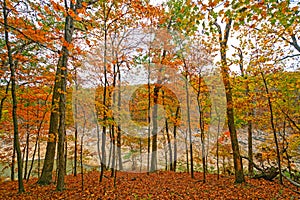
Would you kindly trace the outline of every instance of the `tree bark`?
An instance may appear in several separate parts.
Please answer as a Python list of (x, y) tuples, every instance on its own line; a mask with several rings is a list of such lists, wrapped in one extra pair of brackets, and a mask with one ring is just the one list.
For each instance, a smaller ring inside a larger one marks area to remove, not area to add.
[(18, 128), (17, 107), (16, 85), (16, 76), (15, 67), (13, 63), (13, 58), (9, 39), (8, 26), (8, 10), (6, 6), (6, 0), (4, 0), (3, 3), (3, 11), (5, 39), (7, 50), (8, 57), (9, 61), (9, 66), (11, 74), (11, 79), (10, 77), (11, 83), (11, 92), (13, 103), (12, 115), (13, 119), (14, 135), (14, 150), (15, 148), (17, 154), (18, 170), (18, 189), (19, 193), (21, 193), (25, 192), (23, 181), (22, 177), (23, 165), (20, 146), (19, 135)]
[(153, 172), (157, 170), (157, 143), (158, 125), (158, 121), (157, 117), (158, 113), (158, 97), (160, 88), (160, 84), (156, 84), (154, 87), (154, 93), (153, 98), (154, 104), (152, 113), (153, 129), (151, 134), (152, 136), (152, 148), (150, 172)]
[[(281, 164), (280, 153), (278, 141), (277, 137), (275, 124), (274, 121), (273, 105), (271, 99), (267, 82), (266, 78), (262, 71), (261, 67), (259, 65), (261, 75), (262, 77), (266, 92), (267, 96), (268, 104), (270, 112), (270, 120), (271, 126), (273, 133), (274, 140), (276, 147), (277, 163), (279, 171), (280, 173), (281, 171)], [(282, 175), (283, 174), (279, 173), (279, 178), (280, 184), (283, 184)]]
[(240, 154), (238, 141), (237, 137), (236, 128), (234, 122), (234, 114), (233, 103), (231, 87), (230, 81), (229, 68), (227, 62), (226, 54), (227, 50), (227, 43), (229, 36), (231, 27), (232, 19), (229, 19), (229, 20), (226, 24), (225, 30), (223, 35), (220, 26), (216, 21), (215, 24), (217, 27), (219, 35), (220, 52), (221, 56), (221, 73), (223, 81), (225, 87), (225, 91), (227, 103), (227, 114), (228, 126), (230, 134), (232, 150), (233, 150), (233, 155), (235, 174), (235, 183), (241, 183), (245, 182), (245, 180), (243, 170), (242, 160)]

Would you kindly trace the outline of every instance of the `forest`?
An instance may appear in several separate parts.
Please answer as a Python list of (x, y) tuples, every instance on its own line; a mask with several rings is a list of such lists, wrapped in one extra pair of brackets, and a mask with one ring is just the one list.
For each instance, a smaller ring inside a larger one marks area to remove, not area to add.
[(0, 0), (0, 59), (0, 199), (253, 199), (299, 199), (300, 193), (300, 1), (284, 0), (242, 0), (91, 0)]

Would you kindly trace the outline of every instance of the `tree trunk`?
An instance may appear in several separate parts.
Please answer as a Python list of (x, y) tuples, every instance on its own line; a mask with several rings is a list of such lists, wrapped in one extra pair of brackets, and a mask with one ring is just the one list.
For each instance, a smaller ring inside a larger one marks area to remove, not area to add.
[(186, 157), (187, 172), (188, 174), (189, 172), (189, 158), (188, 145), (187, 140), (188, 142), (188, 133), (186, 129), (185, 138), (185, 143)]
[[(43, 123), (46, 115), (47, 113), (48, 112), (44, 111), (42, 118), (39, 123), (39, 124), (37, 128), (37, 134), (35, 144), (34, 150), (33, 154), (30, 168), (28, 174), (27, 181), (27, 183), (30, 177), (31, 173), (31, 172), (33, 168), (35, 159), (36, 151), (38, 151), (38, 157), (40, 153), (39, 149), (40, 133), (42, 126)], [(40, 106), (39, 108), (40, 103), (39, 105), (39, 99), (38, 102), (37, 116), (39, 116), (39, 112)], [(41, 160), (38, 160), (38, 178), (40, 174), (39, 173), (39, 163), (40, 165), (39, 161)], [(46, 99), (45, 102), (46, 103), (50, 94), (49, 94)]]
[(13, 119), (14, 135), (14, 150), (15, 148), (17, 154), (18, 170), (18, 189), (19, 193), (23, 193), (25, 191), (23, 183), (22, 174), (23, 162), (22, 162), (20, 145), (18, 128), (17, 107), (16, 85), (16, 78), (15, 67), (13, 63), (13, 58), (9, 39), (8, 26), (8, 11), (6, 5), (6, 0), (4, 0), (3, 3), (3, 17), (4, 21), (5, 39), (6, 44), (10, 70), (11, 74), (11, 79), (10, 77), (11, 83), (11, 92), (13, 103), (12, 115)]
[(221, 28), (219, 24), (215, 23), (218, 29), (219, 35), (220, 52), (221, 56), (221, 73), (223, 81), (225, 87), (225, 91), (227, 103), (227, 114), (228, 126), (230, 134), (232, 150), (233, 150), (233, 155), (235, 174), (235, 183), (241, 183), (245, 182), (245, 180), (243, 170), (242, 160), (240, 154), (238, 141), (237, 137), (236, 128), (234, 122), (234, 114), (233, 103), (231, 87), (230, 81), (229, 68), (227, 62), (226, 54), (227, 50), (227, 43), (229, 36), (231, 27), (232, 19), (229, 19), (228, 23), (226, 23), (224, 34), (222, 34)]
[(190, 146), (189, 144), (190, 152), (191, 174), (191, 178), (194, 178), (194, 169), (193, 164), (194, 166), (193, 159), (193, 147), (192, 134), (191, 127), (190, 110), (190, 98), (188, 86), (188, 71), (187, 66), (184, 62), (185, 70), (185, 81), (186, 99), (187, 117), (188, 128), (189, 136), (189, 140)]
[(169, 168), (172, 172), (173, 170), (173, 161), (172, 156), (173, 158), (172, 146), (170, 138), (169, 127), (167, 119), (165, 119), (166, 129), (166, 133), (168, 145), (169, 157), (169, 161), (170, 165)]
[[(121, 153), (121, 125), (119, 122), (117, 129), (117, 152), (119, 165), (119, 169), (122, 170), (123, 170), (122, 156)], [(121, 76), (120, 67), (118, 63), (117, 67), (118, 79), (118, 114), (120, 114), (121, 110)], [(116, 177), (116, 173), (115, 171), (115, 175)], [(117, 168), (116, 169), (117, 171)]]
[(9, 90), (10, 82), (12, 80), (8, 80), (10, 81), (7, 81), (6, 89), (5, 90), (5, 94), (3, 98), (1, 99), (0, 104), (0, 122), (2, 118), (2, 111), (5, 99), (7, 98)]
[[(247, 127), (248, 135), (248, 159), (249, 157), (252, 161), (253, 159), (253, 154), (252, 145), (253, 147), (252, 140), (252, 123), (253, 109), (249, 107), (250, 111), (247, 111), (247, 116), (248, 118), (247, 123), (248, 129)], [(247, 98), (249, 98), (249, 91), (250, 93), (249, 85), (247, 81), (247, 76), (245, 75), (243, 62), (243, 53), (241, 49), (233, 46), (232, 44), (232, 46), (238, 50), (238, 52), (240, 59), (239, 63), (240, 69), (241, 74), (244, 79), (246, 82), (246, 89), (245, 94)], [(253, 163), (249, 161), (248, 164), (248, 170), (249, 176), (253, 176)], [(247, 103), (248, 108), (250, 103), (248, 99)]]
[(15, 157), (16, 153), (15, 146), (13, 143), (13, 152), (12, 156), (11, 169), (11, 181), (14, 181), (15, 177)]
[(81, 137), (80, 152), (80, 159), (81, 175), (81, 188), (83, 192), (84, 190), (84, 179), (83, 164), (83, 145), (84, 133)]
[(205, 138), (204, 133), (205, 135), (204, 128), (204, 122), (203, 109), (201, 105), (201, 100), (200, 96), (201, 92), (201, 80), (202, 82), (201, 71), (199, 74), (198, 83), (197, 96), (197, 100), (199, 112), (199, 124), (200, 130), (201, 148), (202, 156), (203, 174), (203, 181), (205, 184), (206, 180), (206, 164), (205, 147)]
[(152, 136), (152, 146), (151, 159), (151, 163), (150, 172), (153, 172), (157, 170), (157, 143), (158, 125), (158, 121), (157, 117), (158, 113), (158, 94), (159, 96), (160, 85), (155, 85), (154, 90), (154, 94), (153, 98), (154, 104), (152, 114), (153, 125)]
[[(104, 28), (104, 59), (104, 82), (103, 101), (103, 109), (104, 107), (103, 114), (103, 118), (102, 137), (102, 147), (101, 145), (102, 157), (101, 167), (100, 180), (98, 181), (102, 182), (105, 168), (106, 168), (106, 150), (105, 146), (106, 142), (106, 136), (107, 116), (106, 112), (107, 106), (106, 108), (107, 88), (108, 81), (107, 78), (107, 28), (106, 21), (105, 19)], [(105, 14), (105, 9), (104, 12)]]
[[(63, 46), (61, 52), (58, 63), (56, 71), (54, 87), (53, 91), (52, 104), (52, 109), (50, 117), (50, 121), (49, 134), (47, 144), (45, 159), (43, 167), (42, 174), (38, 182), (39, 184), (44, 185), (50, 184), (52, 179), (52, 174), (55, 154), (57, 134), (59, 127), (61, 130), (65, 129), (64, 125), (58, 124), (62, 122), (61, 117), (65, 117), (59, 113), (60, 109), (66, 109), (61, 107), (59, 108), (58, 102), (62, 107), (66, 107), (60, 103), (63, 103), (65, 96), (58, 91), (63, 90), (67, 86), (62, 84), (66, 84), (67, 74), (67, 62), (69, 55), (68, 48), (65, 46)], [(73, 18), (69, 15), (67, 15), (65, 21), (64, 40), (68, 43), (66, 44), (71, 44), (72, 40), (72, 36), (74, 31)], [(75, 14), (77, 9), (82, 7), (82, 0), (77, 0), (76, 5), (73, 4), (71, 0), (69, 9), (66, 5), (66, 10), (71, 9)], [(64, 133), (61, 134), (60, 142), (64, 142)], [(65, 145), (61, 143), (62, 147)], [(63, 151), (59, 152), (63, 154)]]
[(179, 113), (180, 107), (178, 106), (176, 110), (175, 119), (173, 131), (174, 139), (174, 158), (173, 171), (176, 172), (177, 162), (177, 121)]
[(75, 85), (75, 96), (74, 103), (75, 103), (74, 107), (75, 123), (74, 142), (74, 167), (73, 172), (74, 176), (77, 176), (77, 158), (78, 152), (77, 154), (78, 149), (77, 145), (78, 141), (78, 100), (77, 95), (79, 87), (77, 77), (77, 69), (75, 66), (75, 81), (74, 79)]
[[(168, 119), (166, 116), (165, 120), (165, 124), (166, 134), (167, 144), (168, 148), (166, 152), (169, 152), (169, 166), (167, 166), (167, 168), (169, 167), (169, 170), (172, 171), (173, 169), (173, 163), (172, 156), (173, 158), (172, 146), (170, 138), (169, 127)], [(164, 91), (162, 91), (163, 105), (165, 107), (164, 95), (165, 95)]]
[[(66, 129), (65, 120), (66, 122), (66, 97), (67, 89), (66, 91), (68, 73), (67, 66), (69, 54), (68, 46), (62, 46), (62, 55), (59, 60), (58, 65), (59, 70), (60, 68), (60, 81), (59, 106), (59, 118), (58, 141), (58, 179), (56, 189), (61, 192), (64, 188), (65, 165), (65, 154), (64, 149)], [(74, 30), (74, 21), (72, 16), (68, 14), (66, 17), (65, 22), (64, 38), (67, 44), (71, 44)], [(81, 7), (82, 0), (77, 0), (76, 5), (70, 0), (70, 8), (66, 6), (65, 10), (71, 9), (76, 14), (76, 9)]]
[[(267, 96), (268, 103), (270, 112), (270, 121), (273, 133), (274, 139), (274, 140), (276, 147), (277, 163), (279, 172), (281, 172), (281, 164), (280, 153), (278, 141), (276, 131), (274, 120), (273, 107), (269, 91), (267, 82), (265, 76), (262, 71), (261, 67), (259, 65), (261, 75), (262, 77), (266, 92)], [(280, 184), (283, 184), (282, 175), (283, 174), (279, 173), (279, 178)]]
[[(150, 76), (150, 72), (151, 74), (150, 67), (150, 62), (148, 65), (148, 75), (147, 79), (148, 79), (147, 85), (148, 93), (148, 98), (147, 115), (147, 121), (148, 125), (147, 130), (147, 174), (149, 174), (150, 170), (150, 159), (151, 141), (151, 93)], [(150, 58), (150, 55), (149, 56)]]
[(219, 143), (220, 127), (220, 117), (218, 113), (218, 120), (217, 135), (217, 141), (216, 145), (217, 145), (216, 149), (217, 163), (217, 178), (219, 181), (220, 176), (219, 178), (220, 171), (219, 164)]
[[(25, 161), (24, 174), (24, 178), (22, 179), (26, 180), (27, 176), (28, 167), (29, 153), (29, 140), (30, 136), (29, 129), (29, 124), (27, 124), (26, 127), (26, 133), (27, 131), (26, 138), (26, 154)], [(28, 114), (28, 109), (27, 111), (27, 116)]]

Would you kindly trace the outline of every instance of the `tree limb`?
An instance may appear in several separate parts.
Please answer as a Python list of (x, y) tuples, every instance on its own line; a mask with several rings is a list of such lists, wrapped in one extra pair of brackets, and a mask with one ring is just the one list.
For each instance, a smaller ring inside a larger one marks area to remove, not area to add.
[(300, 56), (300, 54), (296, 54), (292, 55), (289, 55), (282, 58), (278, 60), (275, 61), (278, 62), (284, 60), (288, 58), (292, 58), (295, 57)]
[(300, 187), (300, 183), (299, 183), (295, 181), (294, 181), (288, 177), (281, 171), (282, 176), (286, 178), (289, 182), (295, 186)]

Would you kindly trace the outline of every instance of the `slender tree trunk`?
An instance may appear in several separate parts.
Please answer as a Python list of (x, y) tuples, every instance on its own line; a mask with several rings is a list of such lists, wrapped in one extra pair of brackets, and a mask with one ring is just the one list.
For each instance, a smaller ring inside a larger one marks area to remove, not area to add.
[(147, 174), (149, 174), (150, 170), (150, 155), (151, 139), (151, 93), (150, 76), (150, 72), (151, 74), (150, 67), (150, 62), (148, 65), (148, 80), (147, 84), (148, 92), (148, 99), (147, 116), (147, 122), (148, 124), (147, 135), (148, 133), (147, 138)]
[(97, 138), (97, 150), (100, 163), (100, 169), (101, 171), (101, 166), (102, 160), (100, 148), (100, 129), (97, 118), (97, 117), (96, 113), (94, 116), (96, 121)]
[(184, 62), (185, 70), (185, 82), (186, 98), (186, 102), (187, 116), (187, 120), (189, 136), (189, 142), (190, 154), (191, 172), (191, 178), (194, 178), (194, 171), (193, 154), (193, 148), (192, 133), (191, 126), (190, 109), (190, 96), (188, 86), (188, 71), (187, 66)]
[(229, 36), (231, 27), (232, 19), (229, 19), (228, 23), (226, 23), (224, 34), (222, 34), (221, 28), (219, 24), (215, 23), (218, 29), (219, 35), (220, 52), (221, 56), (221, 73), (223, 81), (225, 87), (225, 91), (227, 103), (227, 114), (228, 126), (230, 134), (232, 150), (233, 150), (233, 155), (235, 174), (235, 183), (241, 183), (245, 182), (245, 178), (244, 177), (242, 160), (240, 154), (239, 145), (237, 137), (236, 128), (234, 122), (234, 114), (233, 103), (231, 87), (230, 81), (229, 68), (227, 62), (226, 54), (227, 50), (227, 43)]
[(168, 169), (168, 154), (167, 141), (165, 132), (163, 131), (164, 145), (165, 160), (165, 171), (169, 170)]
[(37, 168), (38, 172), (38, 178), (40, 178), (40, 170), (41, 162), (40, 149), (40, 140), (38, 140), (38, 168), (37, 166), (38, 170)]
[(173, 158), (172, 146), (170, 137), (169, 128), (168, 121), (169, 120), (165, 119), (166, 129), (166, 133), (168, 146), (169, 156), (169, 161), (170, 165), (169, 168), (172, 172), (173, 170), (173, 161), (172, 156)]
[(273, 106), (272, 103), (270, 95), (268, 86), (267, 81), (264, 74), (263, 73), (261, 67), (260, 68), (260, 72), (262, 77), (266, 92), (267, 96), (268, 103), (270, 112), (270, 121), (273, 133), (275, 145), (276, 145), (277, 162), (279, 173), (279, 178), (280, 184), (283, 184), (282, 176), (281, 171), (281, 164), (280, 153), (278, 141), (276, 131), (274, 120)]
[(173, 131), (174, 139), (174, 158), (173, 171), (176, 172), (177, 162), (177, 123), (180, 109), (179, 105), (176, 109), (175, 119)]
[(81, 190), (84, 191), (84, 178), (83, 163), (83, 145), (84, 133), (81, 137), (80, 152), (80, 159), (81, 175)]
[(75, 125), (75, 132), (74, 136), (75, 134), (74, 143), (74, 173), (73, 171), (75, 177), (76, 175), (77, 177), (77, 154), (78, 148), (77, 150), (78, 135), (78, 127), (79, 126)]
[(2, 113), (4, 102), (8, 95), (10, 83), (12, 81), (10, 80), (8, 81), (7, 82), (6, 89), (5, 90), (5, 94), (3, 98), (1, 99), (0, 104), (0, 122), (2, 118)]
[[(46, 115), (47, 113), (48, 112), (44, 111), (42, 118), (39, 123), (38, 127), (37, 128), (37, 134), (35, 144), (34, 150), (33, 154), (30, 168), (28, 174), (27, 181), (29, 180), (31, 172), (33, 168), (35, 159), (36, 152), (37, 150), (39, 155), (40, 153), (39, 145), (40, 137), (40, 133), (42, 126), (43, 123)], [(40, 174), (39, 173), (39, 165), (40, 160), (38, 160), (38, 178)], [(39, 108), (38, 106), (37, 115), (38, 117), (39, 115)], [(49, 94), (46, 99), (45, 102), (46, 104), (46, 100), (47, 101), (50, 94)], [(39, 158), (37, 159), (40, 159), (40, 156), (38, 155)], [(38, 105), (39, 107), (39, 103), (38, 101)]]
[(78, 149), (77, 145), (78, 141), (78, 100), (77, 95), (79, 87), (77, 79), (77, 69), (75, 66), (75, 81), (74, 79), (75, 85), (75, 96), (74, 103), (75, 101), (74, 109), (75, 121), (74, 126), (75, 124), (74, 142), (74, 168), (73, 170), (74, 176), (77, 176), (77, 158), (78, 152), (77, 154)]
[(66, 131), (65, 134), (65, 141), (64, 146), (65, 150), (64, 148), (65, 153), (64, 151), (65, 156), (64, 154), (65, 160), (65, 166), (64, 164), (65, 170), (64, 168), (65, 172), (65, 176), (67, 174), (67, 170), (68, 158), (68, 143), (66, 137), (67, 139)]
[(11, 181), (14, 181), (15, 177), (15, 157), (16, 153), (15, 146), (13, 143), (13, 152), (12, 156), (11, 169)]
[(203, 109), (201, 105), (201, 97), (200, 99), (201, 91), (201, 83), (202, 79), (201, 72), (199, 74), (198, 82), (197, 99), (199, 111), (199, 123), (200, 131), (201, 147), (202, 156), (203, 174), (203, 181), (205, 184), (206, 180), (206, 165), (205, 148), (205, 138), (204, 133), (205, 135), (204, 128), (204, 122)]
[[(29, 140), (30, 136), (29, 129), (29, 124), (27, 124), (26, 127), (27, 131), (25, 132), (27, 132), (26, 137), (26, 154), (25, 161), (24, 174), (24, 178), (22, 179), (26, 180), (27, 176), (28, 161), (29, 159)], [(27, 111), (28, 113), (28, 110)]]
[[(253, 113), (253, 109), (248, 107), (250, 106), (250, 100), (248, 100), (247, 103), (248, 109), (250, 109), (250, 111), (247, 111), (247, 116), (248, 118), (247, 123), (248, 129), (247, 127), (248, 135), (248, 156), (249, 160), (248, 165), (248, 170), (249, 176), (253, 176), (253, 162), (251, 162), (253, 159), (253, 154), (252, 145), (253, 147), (252, 140), (252, 120), (251, 120)], [(249, 97), (249, 91), (250, 93), (249, 85), (247, 80), (247, 76), (245, 75), (243, 62), (243, 53), (241, 49), (233, 46), (235, 48), (238, 50), (238, 54), (240, 58), (239, 65), (240, 67), (240, 71), (242, 76), (246, 82), (246, 89), (245, 94), (248, 99)]]
[(188, 133), (186, 129), (185, 138), (185, 143), (186, 157), (187, 172), (188, 174), (189, 172), (189, 158), (188, 143)]
[(107, 167), (109, 168), (111, 166), (112, 152), (112, 147), (113, 141), (112, 134), (112, 130), (111, 126), (109, 126), (109, 130), (110, 140), (109, 149), (108, 162)]
[[(100, 180), (98, 181), (102, 182), (105, 168), (106, 168), (106, 150), (105, 146), (106, 142), (106, 136), (107, 116), (106, 112), (107, 106), (106, 108), (107, 88), (108, 81), (107, 78), (107, 28), (106, 21), (105, 19), (104, 28), (104, 82), (103, 101), (103, 108), (104, 106), (103, 115), (103, 124), (104, 122), (102, 129), (102, 145), (101, 149), (102, 153), (102, 158), (101, 167)], [(105, 13), (106, 13), (105, 9), (104, 12)]]
[(6, 0), (4, 0), (3, 3), (3, 12), (5, 39), (7, 50), (8, 57), (9, 61), (9, 65), (11, 76), (10, 81), (11, 79), (11, 92), (13, 103), (12, 115), (13, 119), (14, 135), (14, 149), (16, 149), (18, 166), (18, 189), (19, 193), (23, 193), (25, 191), (23, 183), (22, 174), (23, 162), (22, 162), (20, 145), (18, 128), (17, 107), (16, 85), (16, 76), (15, 67), (13, 63), (13, 58), (9, 39), (8, 26), (8, 11), (6, 5)]
[(112, 131), (111, 129), (112, 133), (112, 157), (111, 172), (111, 177), (115, 177), (114, 176), (116, 158), (116, 153), (115, 148), (116, 150), (115, 146), (116, 148), (115, 132), (115, 127), (116, 126), (112, 125)]
[(143, 161), (142, 156), (142, 141), (140, 137), (139, 140), (139, 146), (140, 160), (140, 173), (142, 170)]
[[(119, 165), (119, 169), (122, 170), (123, 170), (122, 156), (121, 153), (121, 125), (122, 124), (118, 123), (117, 132), (117, 152)], [(118, 79), (118, 113), (120, 116), (121, 108), (121, 76), (120, 67), (118, 63), (117, 67)], [(115, 175), (116, 177), (116, 173), (115, 171)], [(116, 169), (117, 171), (117, 168)]]
[[(165, 117), (165, 128), (166, 132), (167, 146), (168, 147), (166, 151), (167, 152), (169, 152), (169, 165), (166, 170), (168, 169), (169, 166), (169, 170), (172, 171), (173, 169), (173, 163), (172, 156), (173, 158), (172, 146), (170, 138), (169, 127), (168, 119), (169, 118)], [(163, 90), (162, 92), (163, 104), (164, 108), (166, 106), (165, 103), (165, 94)]]
[(219, 178), (220, 171), (219, 164), (219, 142), (220, 128), (220, 117), (218, 114), (218, 120), (217, 135), (217, 142), (216, 146), (217, 145), (216, 149), (217, 163), (217, 178), (219, 181), (220, 176)]
[(150, 172), (153, 172), (157, 170), (157, 143), (158, 125), (158, 121), (157, 117), (158, 113), (158, 98), (160, 87), (160, 85), (155, 85), (154, 88), (154, 93), (153, 98), (154, 104), (152, 114), (153, 125), (152, 136), (152, 144), (151, 161)]

